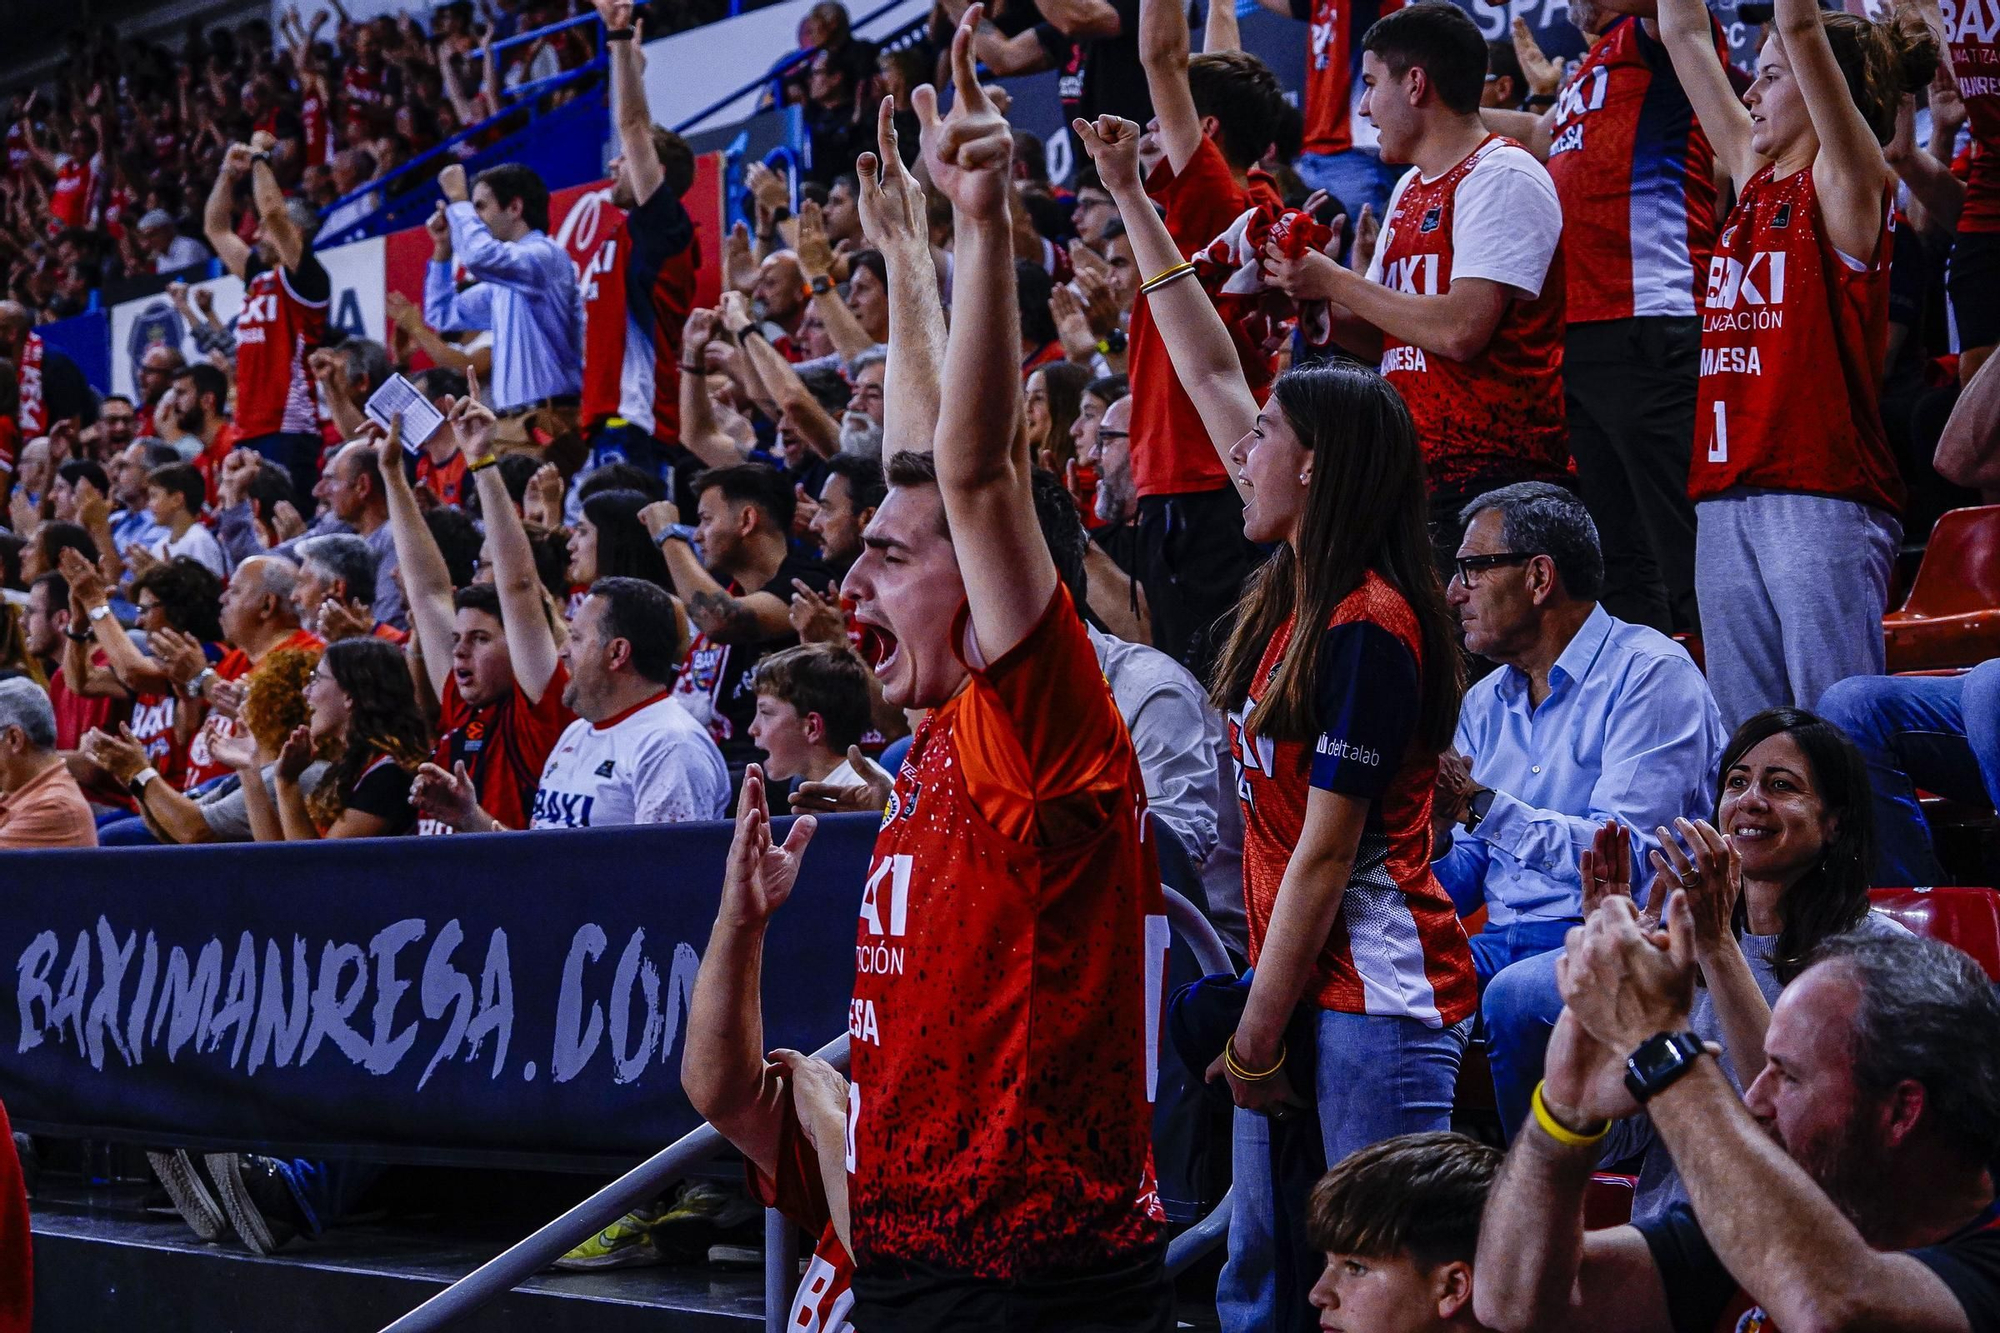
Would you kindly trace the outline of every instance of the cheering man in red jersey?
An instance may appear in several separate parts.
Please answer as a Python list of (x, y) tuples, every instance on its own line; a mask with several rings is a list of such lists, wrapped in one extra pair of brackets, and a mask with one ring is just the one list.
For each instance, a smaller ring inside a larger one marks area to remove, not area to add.
[[(929, 710), (895, 783), (861, 900), (847, 1144), (856, 1326), (872, 1332), (1039, 1327), (1122, 1331), (1173, 1327), (1147, 1139), (1165, 927), (1153, 849), (1143, 836), (1144, 788), (1131, 745), (1076, 609), (1061, 587), (1032, 505), (1030, 457), (1019, 429), (1018, 321), (1008, 208), (1011, 130), (974, 79), (970, 47), (982, 7), (970, 7), (951, 48), (957, 104), (942, 120), (931, 88), (916, 91), (930, 178), (954, 205), (956, 278), (934, 453), (892, 453), (887, 490), (844, 585), (889, 703)], [(861, 159), (865, 217), (910, 183), (870, 153)]]

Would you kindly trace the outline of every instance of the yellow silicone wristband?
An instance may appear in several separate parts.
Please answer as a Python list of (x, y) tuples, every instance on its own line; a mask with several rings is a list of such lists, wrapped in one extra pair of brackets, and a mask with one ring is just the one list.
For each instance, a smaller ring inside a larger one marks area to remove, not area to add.
[(1543, 1094), (1543, 1084), (1539, 1081), (1531, 1095), (1531, 1108), (1536, 1122), (1545, 1134), (1564, 1146), (1575, 1147), (1591, 1146), (1603, 1140), (1609, 1133), (1611, 1122), (1607, 1120), (1593, 1133), (1585, 1134), (1574, 1131), (1559, 1123), (1546, 1106)]

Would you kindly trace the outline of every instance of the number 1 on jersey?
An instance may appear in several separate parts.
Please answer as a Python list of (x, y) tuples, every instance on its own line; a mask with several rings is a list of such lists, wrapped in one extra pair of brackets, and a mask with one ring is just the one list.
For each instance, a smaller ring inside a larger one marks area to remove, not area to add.
[(1707, 461), (1718, 463), (1728, 461), (1728, 432), (1726, 416), (1726, 402), (1718, 398), (1713, 404), (1714, 430), (1707, 456)]

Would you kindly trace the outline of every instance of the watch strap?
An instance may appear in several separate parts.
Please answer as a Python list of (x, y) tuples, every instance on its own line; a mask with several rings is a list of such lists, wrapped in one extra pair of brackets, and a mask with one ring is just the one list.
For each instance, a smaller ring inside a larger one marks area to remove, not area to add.
[(111, 614), (111, 607), (107, 604), (100, 604), (88, 609), (87, 615), (89, 620), (93, 623), (99, 622)]
[(1707, 1050), (1702, 1039), (1692, 1031), (1658, 1033), (1635, 1049), (1626, 1061), (1625, 1085), (1636, 1101), (1643, 1105), (1685, 1075)]
[(1467, 814), (1464, 825), (1468, 832), (1474, 832), (1489, 812), (1496, 794), (1492, 789), (1482, 788), (1472, 794), (1467, 803)]

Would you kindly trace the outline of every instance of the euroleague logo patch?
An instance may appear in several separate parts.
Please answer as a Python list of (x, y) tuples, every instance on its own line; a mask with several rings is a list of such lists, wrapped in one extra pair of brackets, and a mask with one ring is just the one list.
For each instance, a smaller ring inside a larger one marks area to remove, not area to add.
[(1437, 230), (1441, 222), (1442, 206), (1433, 206), (1424, 213), (1418, 229), (1420, 233), (1429, 233)]
[(1741, 1316), (1734, 1327), (1734, 1333), (1774, 1333), (1774, 1328), (1768, 1316), (1760, 1306), (1754, 1306)]

